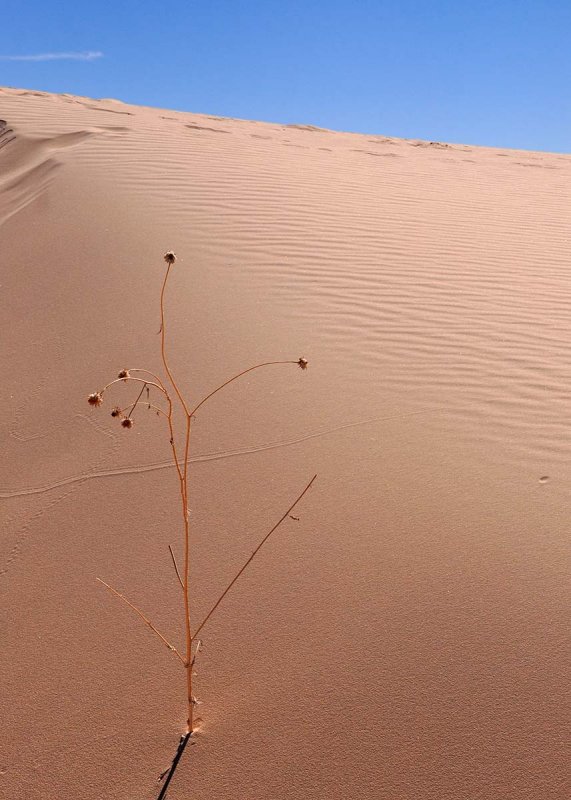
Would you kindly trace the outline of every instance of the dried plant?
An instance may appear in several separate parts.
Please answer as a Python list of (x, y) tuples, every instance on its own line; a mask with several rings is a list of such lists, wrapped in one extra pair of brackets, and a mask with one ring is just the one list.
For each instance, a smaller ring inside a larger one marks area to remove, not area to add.
[[(192, 683), (195, 660), (201, 645), (198, 635), (224, 598), (280, 524), (288, 517), (316, 479), (315, 475), (280, 519), (261, 541), (254, 551), (220, 594), (210, 610), (192, 631), (190, 608), (190, 571), (191, 549), (188, 495), (190, 446), (192, 422), (196, 413), (208, 400), (235, 380), (255, 370), (275, 365), (294, 365), (306, 371), (309, 362), (303, 357), (293, 360), (271, 361), (257, 364), (234, 375), (208, 394), (194, 406), (187, 402), (172, 371), (167, 357), (166, 344), (165, 294), (171, 270), (176, 262), (176, 256), (171, 250), (164, 254), (166, 269), (160, 294), (160, 316), (161, 358), (166, 376), (164, 380), (153, 372), (140, 368), (122, 369), (114, 380), (88, 396), (88, 403), (94, 408), (102, 407), (107, 392), (120, 383), (136, 385), (140, 390), (133, 402), (124, 406), (114, 405), (110, 415), (118, 420), (123, 428), (130, 429), (135, 424), (134, 415), (142, 408), (153, 411), (166, 422), (171, 451), (179, 485), (182, 522), (183, 562), (180, 570), (171, 545), (169, 550), (175, 572), (182, 591), (182, 602), (184, 609), (184, 648), (179, 649), (167, 639), (141, 610), (120, 592), (100, 578), (96, 579), (130, 607), (181, 663), (186, 675), (186, 693), (187, 723), (171, 766), (159, 778), (165, 778), (158, 800), (164, 798), (169, 784), (193, 729), (193, 710), (196, 703)], [(184, 418), (184, 428), (180, 438), (175, 428), (175, 411), (177, 404)]]

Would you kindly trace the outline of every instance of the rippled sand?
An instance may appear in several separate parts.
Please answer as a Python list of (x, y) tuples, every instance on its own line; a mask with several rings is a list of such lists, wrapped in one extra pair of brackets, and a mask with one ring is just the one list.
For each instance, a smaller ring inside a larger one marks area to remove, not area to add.
[[(281, 366), (257, 371), (218, 395), (196, 417), (191, 450), (194, 614), (196, 621), (315, 472), (319, 478), (290, 521), (276, 533), (207, 625), (197, 670), (200, 728), (171, 785), (173, 799), (563, 800), (568, 797), (565, 687), (569, 677), (568, 621), (571, 338), (571, 157), (359, 135), (135, 107), (116, 102), (3, 88), (0, 92), (0, 357), (2, 376), (0, 495), (1, 668), (5, 716), (1, 743), (0, 784), (14, 800), (155, 798), (158, 774), (169, 764), (185, 720), (183, 671), (133, 614), (94, 580), (98, 575), (124, 592), (178, 643), (183, 613), (167, 546), (181, 547), (176, 475), (169, 465), (168, 433), (152, 414), (141, 414), (133, 431), (120, 429), (107, 411), (89, 409), (85, 398), (126, 367), (160, 368), (158, 298), (167, 248), (179, 255), (167, 298), (170, 360), (189, 397), (197, 400), (231, 375), (259, 361), (307, 356), (309, 371)], [(131, 397), (122, 385), (115, 400)]]

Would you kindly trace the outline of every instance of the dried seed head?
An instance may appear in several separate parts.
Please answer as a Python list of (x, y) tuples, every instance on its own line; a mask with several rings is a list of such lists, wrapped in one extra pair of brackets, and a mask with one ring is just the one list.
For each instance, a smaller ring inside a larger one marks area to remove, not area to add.
[(130, 377), (129, 371), (126, 369), (124, 369), (119, 372), (118, 377), (120, 379), (126, 379)]
[(103, 402), (103, 396), (102, 392), (96, 392), (88, 395), (88, 403), (93, 406), (96, 407), (100, 406)]
[(308, 366), (308, 361), (304, 357), (300, 357), (297, 363), (302, 370), (306, 370)]
[(164, 255), (164, 261), (169, 265), (170, 265), (174, 264), (176, 260), (176, 256), (173, 251), (167, 251)]
[(120, 407), (117, 406), (112, 409), (111, 414), (112, 417), (117, 417), (121, 415), (121, 411)]
[(134, 421), (130, 418), (128, 417), (121, 420), (121, 425), (125, 428), (129, 428), (129, 429), (133, 427)]

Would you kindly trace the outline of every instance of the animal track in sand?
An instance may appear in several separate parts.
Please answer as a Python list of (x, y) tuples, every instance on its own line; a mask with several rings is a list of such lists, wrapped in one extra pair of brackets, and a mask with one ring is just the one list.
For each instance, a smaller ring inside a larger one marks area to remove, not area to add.
[[(197, 463), (252, 454), (268, 450), (291, 446), (313, 439), (351, 428), (411, 417), (431, 413), (441, 413), (446, 409), (431, 408), (412, 412), (347, 423), (324, 430), (307, 434), (301, 437), (224, 451), (220, 450), (195, 456), (189, 459), (189, 463)], [(94, 471), (72, 476), (39, 486), (24, 487), (20, 489), (6, 489), (0, 490), (0, 499), (6, 499), (44, 493), (75, 483), (81, 483), (96, 478), (115, 477), (123, 475), (136, 474), (173, 468), (174, 464), (170, 461), (161, 461), (139, 466)]]
[[(24, 521), (22, 525), (15, 532), (15, 541), (10, 549), (6, 558), (0, 570), (0, 578), (5, 576), (19, 557), (23, 546), (27, 537), (31, 526), (38, 521), (62, 501), (71, 495), (76, 490), (77, 486), (73, 486), (65, 492), (59, 494), (48, 503), (43, 505)], [(10, 523), (11, 519), (6, 521)]]
[[(83, 480), (77, 481), (65, 481), (63, 485), (71, 486), (67, 490), (59, 493), (48, 502), (37, 509), (22, 522), (19, 527), (11, 527), (10, 531), (13, 543), (0, 570), (0, 577), (4, 577), (20, 556), (25, 543), (34, 524), (41, 520), (44, 516), (74, 493), (79, 487)], [(110, 447), (95, 460), (95, 466), (102, 466), (105, 460), (111, 455), (116, 455), (120, 447), (120, 437), (101, 425), (101, 423), (92, 418), (87, 420), (93, 429), (109, 439)], [(13, 518), (6, 523), (13, 522)]]

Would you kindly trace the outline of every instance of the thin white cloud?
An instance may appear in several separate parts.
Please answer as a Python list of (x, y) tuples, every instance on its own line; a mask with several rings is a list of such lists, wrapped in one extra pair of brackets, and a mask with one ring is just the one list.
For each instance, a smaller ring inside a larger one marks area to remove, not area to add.
[(103, 53), (99, 51), (85, 51), (83, 52), (59, 52), (36, 54), (14, 55), (0, 55), (0, 61), (36, 62), (40, 62), (60, 60), (92, 61), (103, 57)]

